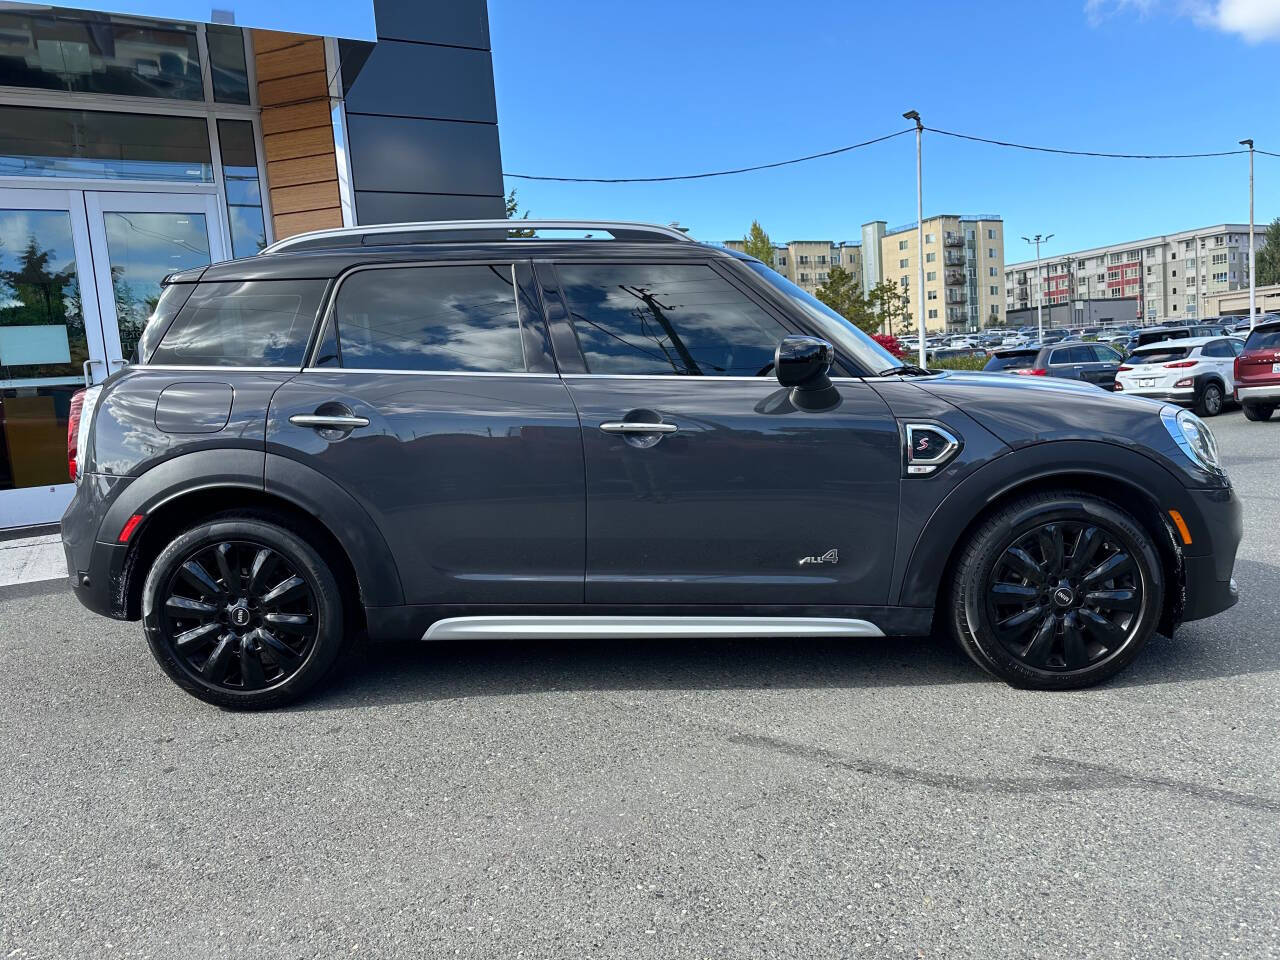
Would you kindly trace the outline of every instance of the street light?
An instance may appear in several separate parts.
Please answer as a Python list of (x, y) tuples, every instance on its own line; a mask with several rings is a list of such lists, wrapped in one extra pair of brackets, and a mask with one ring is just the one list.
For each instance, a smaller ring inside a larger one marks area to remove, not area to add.
[(1032, 238), (1023, 236), (1024, 241), (1034, 245), (1036, 251), (1035, 284), (1038, 331), (1038, 339), (1043, 341), (1042, 297), (1040, 287), (1040, 243), (1046, 243), (1055, 235), (1051, 234), (1045, 235), (1037, 234)]
[(1249, 288), (1249, 306), (1250, 328), (1256, 325), (1256, 289), (1255, 272), (1256, 266), (1255, 251), (1254, 204), (1254, 140), (1246, 139), (1238, 142), (1248, 147), (1249, 151), (1249, 265), (1250, 269)]
[(915, 301), (918, 317), (919, 348), (918, 353), (919, 366), (927, 370), (927, 331), (925, 317), (924, 262), (922, 184), (922, 137), (923, 125), (918, 111), (912, 110), (901, 115), (906, 119), (914, 121), (916, 128), (917, 178), (917, 239), (918, 285)]

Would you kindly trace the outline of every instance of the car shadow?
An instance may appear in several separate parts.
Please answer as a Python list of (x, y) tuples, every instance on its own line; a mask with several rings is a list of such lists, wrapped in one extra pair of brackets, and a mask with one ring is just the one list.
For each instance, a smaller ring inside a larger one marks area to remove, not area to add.
[[(572, 691), (677, 690), (857, 689), (996, 683), (969, 660), (944, 631), (928, 637), (674, 640), (606, 641), (599, 640), (407, 642), (358, 644), (339, 664), (331, 681), (293, 710), (333, 710), (378, 703), (403, 703)], [(1257, 631), (1258, 622), (1269, 622), (1258, 606), (1263, 597), (1280, 595), (1280, 567), (1244, 559), (1236, 564), (1243, 599), (1236, 607), (1208, 620), (1185, 625), (1173, 637), (1155, 636), (1134, 663), (1102, 689), (1188, 682), (1280, 670), (1280, 645)]]

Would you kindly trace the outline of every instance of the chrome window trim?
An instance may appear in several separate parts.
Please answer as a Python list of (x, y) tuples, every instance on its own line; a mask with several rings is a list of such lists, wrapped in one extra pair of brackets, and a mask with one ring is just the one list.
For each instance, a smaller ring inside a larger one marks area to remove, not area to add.
[(198, 371), (202, 372), (217, 371), (263, 372), (298, 374), (305, 368), (293, 365), (285, 366), (213, 365), (136, 364), (128, 364), (123, 369), (147, 371), (151, 370), (172, 371)]
[(445, 377), (449, 376), (476, 377), (539, 378), (547, 378), (560, 379), (560, 374), (548, 372), (505, 372), (426, 370), (411, 370), (380, 368), (356, 368), (307, 366), (296, 372), (303, 373), (401, 375)]

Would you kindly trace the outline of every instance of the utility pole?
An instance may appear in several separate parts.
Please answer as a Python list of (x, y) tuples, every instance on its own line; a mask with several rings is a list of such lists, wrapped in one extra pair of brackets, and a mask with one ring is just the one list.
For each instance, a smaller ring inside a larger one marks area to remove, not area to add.
[(1040, 243), (1046, 243), (1055, 235), (1049, 234), (1044, 236), (1036, 233), (1033, 238), (1023, 236), (1024, 241), (1034, 245), (1036, 253), (1035, 278), (1035, 287), (1037, 311), (1038, 339), (1043, 341), (1042, 297), (1040, 275)]
[(912, 110), (903, 114), (904, 118), (914, 121), (916, 127), (917, 191), (917, 240), (918, 286), (914, 300), (918, 314), (918, 328), (919, 338), (918, 359), (920, 368), (927, 369), (927, 340), (925, 288), (923, 213), (922, 192), (922, 134), (924, 127), (918, 111)]
[(1255, 271), (1256, 267), (1255, 250), (1254, 199), (1254, 139), (1246, 139), (1238, 142), (1242, 145), (1247, 145), (1249, 152), (1249, 257), (1249, 305), (1250, 329), (1257, 324), (1256, 309), (1256, 288)]

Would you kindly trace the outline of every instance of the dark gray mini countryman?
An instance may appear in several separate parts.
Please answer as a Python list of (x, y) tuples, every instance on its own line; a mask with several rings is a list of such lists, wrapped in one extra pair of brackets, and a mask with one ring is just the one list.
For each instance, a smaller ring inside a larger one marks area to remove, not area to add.
[(1016, 686), (1059, 690), (1097, 683), (1124, 669), (1153, 634), (1231, 607), (1242, 513), (1208, 428), (1189, 411), (1061, 380), (931, 372), (905, 365), (825, 306), (752, 257), (694, 242), (676, 229), (629, 223), (534, 222), (477, 221), (354, 228), (293, 236), (256, 256), (169, 276), (131, 364), (78, 399), (78, 427), (68, 443), (78, 487), (61, 524), (72, 587), (91, 611), (141, 623), (156, 660), (175, 682), (199, 698), (228, 707), (272, 707), (299, 697), (326, 677), (348, 637), (379, 639), (918, 636), (946, 628), (979, 667)]

